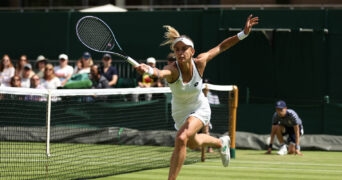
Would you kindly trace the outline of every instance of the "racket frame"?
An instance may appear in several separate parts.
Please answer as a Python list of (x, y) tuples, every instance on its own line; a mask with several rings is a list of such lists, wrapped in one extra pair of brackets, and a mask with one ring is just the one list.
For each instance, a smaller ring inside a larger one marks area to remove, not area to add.
[(113, 38), (117, 47), (118, 47), (121, 52), (123, 52), (122, 48), (121, 47), (116, 39), (114, 34), (110, 27), (101, 19), (95, 16), (84, 16), (77, 21), (76, 26), (76, 34), (81, 43), (88, 48), (96, 52), (102, 53), (106, 53), (111, 54), (115, 56), (119, 57), (125, 60), (130, 63), (133, 67), (135, 67), (139, 66), (139, 63), (135, 60), (129, 56), (124, 55), (113, 51), (107, 51), (99, 50), (89, 46), (88, 44), (83, 41), (79, 34), (79, 30), (78, 32), (80, 22), (84, 20), (85, 19), (89, 18), (96, 19), (96, 20), (101, 22), (109, 31)]

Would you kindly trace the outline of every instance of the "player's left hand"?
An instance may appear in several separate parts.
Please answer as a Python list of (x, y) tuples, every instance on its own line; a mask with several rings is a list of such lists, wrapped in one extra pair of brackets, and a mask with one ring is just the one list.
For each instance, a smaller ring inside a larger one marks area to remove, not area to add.
[(253, 17), (252, 13), (251, 15), (248, 16), (244, 29), (244, 34), (248, 35), (251, 31), (252, 27), (257, 24), (258, 24), (259, 20), (259, 17)]

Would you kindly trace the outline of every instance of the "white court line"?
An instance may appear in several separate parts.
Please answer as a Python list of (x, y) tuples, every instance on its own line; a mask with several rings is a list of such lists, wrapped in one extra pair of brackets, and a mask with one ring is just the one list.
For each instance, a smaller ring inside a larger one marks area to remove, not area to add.
[[(240, 160), (235, 162), (233, 162), (238, 164), (241, 163), (239, 164), (245, 163), (254, 164), (258, 164), (262, 163), (262, 164), (279, 165), (301, 165), (314, 166), (318, 166), (322, 167), (322, 164), (320, 164), (314, 163), (316, 164), (310, 163), (293, 162), (280, 161), (282, 162), (272, 162), (266, 161), (268, 162), (256, 161), (252, 161)], [(342, 167), (342, 164), (323, 164), (324, 166), (341, 167)]]
[[(325, 172), (338, 173), (342, 173), (342, 170), (330, 169), (315, 169), (299, 168), (287, 168), (281, 167), (277, 168), (263, 167), (252, 167), (253, 169), (266, 170), (276, 170), (280, 169), (282, 170), (286, 169), (287, 171), (304, 172)], [(244, 167), (246, 166), (233, 167), (235, 166), (229, 166), (229, 168), (238, 169), (249, 169), (250, 171), (251, 167), (250, 166)], [(324, 167), (323, 165), (322, 167)]]
[[(276, 163), (259, 161), (258, 162), (254, 161), (249, 161), (239, 160), (237, 161), (231, 161), (231, 162), (229, 166), (230, 169), (249, 169), (270, 170), (279, 170), (279, 169), (283, 170), (285, 169), (289, 171), (302, 172), (325, 172), (338, 173), (342, 173), (342, 168), (341, 170), (337, 169), (322, 169), (326, 166), (333, 167), (341, 167), (342, 165), (332, 164), (323, 164), (301, 163), (292, 163), (284, 162), (284, 161)], [(297, 168), (287, 168), (284, 166), (279, 166), (279, 168), (271, 167), (264, 167), (252, 166), (254, 167), (248, 166), (234, 166), (234, 164), (245, 164), (248, 163), (252, 165), (256, 164), (261, 165), (259, 164), (272, 165), (300, 165), (315, 166), (319, 166), (322, 168), (320, 169), (300, 168), (300, 166), (296, 167)], [(207, 169), (211, 167), (215, 168), (222, 167), (221, 162), (219, 159), (209, 159), (205, 161), (212, 162), (217, 162), (217, 165), (211, 165), (205, 164), (201, 165), (200, 163), (185, 165), (187, 166), (196, 165), (196, 167)]]

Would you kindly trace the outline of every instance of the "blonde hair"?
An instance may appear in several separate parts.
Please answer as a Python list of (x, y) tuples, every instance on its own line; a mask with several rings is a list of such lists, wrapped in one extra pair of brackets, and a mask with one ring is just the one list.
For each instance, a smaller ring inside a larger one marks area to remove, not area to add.
[(164, 36), (166, 40), (162, 43), (161, 42), (161, 46), (165, 45), (170, 44), (170, 49), (173, 50), (174, 50), (173, 47), (177, 42), (181, 41), (186, 44), (194, 48), (193, 41), (188, 36), (184, 35), (180, 35), (178, 31), (174, 28), (173, 27), (168, 25), (165, 25), (162, 27), (166, 28), (167, 31), (164, 34)]
[(166, 40), (160, 44), (162, 45), (160, 46), (168, 45), (168, 44), (170, 45), (170, 49), (173, 50), (172, 43), (173, 45), (174, 40), (180, 37), (180, 35), (178, 31), (176, 29), (169, 25), (165, 25), (163, 26), (166, 30), (165, 34), (164, 32), (164, 37)]

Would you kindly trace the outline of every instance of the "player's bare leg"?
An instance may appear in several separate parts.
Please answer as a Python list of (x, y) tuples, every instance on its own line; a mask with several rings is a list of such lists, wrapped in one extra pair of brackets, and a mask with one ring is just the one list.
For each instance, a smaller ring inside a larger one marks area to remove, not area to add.
[(175, 141), (175, 145), (174, 150), (172, 154), (170, 165), (169, 174), (169, 180), (175, 180), (177, 177), (180, 171), (186, 157), (186, 150), (187, 146), (192, 149), (203, 146), (204, 145), (209, 145), (218, 148), (220, 148), (222, 145), (221, 141), (218, 139), (205, 134), (197, 134), (198, 131), (203, 127), (203, 123), (198, 119), (194, 117), (189, 117), (186, 123), (181, 127), (177, 133)]
[[(206, 125), (202, 128), (202, 133), (205, 134), (210, 135), (209, 129), (209, 125), (210, 124)], [(202, 146), (202, 151), (205, 151), (205, 149), (208, 153), (212, 153), (213, 152), (213, 148), (210, 146)], [(207, 151), (206, 149), (207, 147)]]

